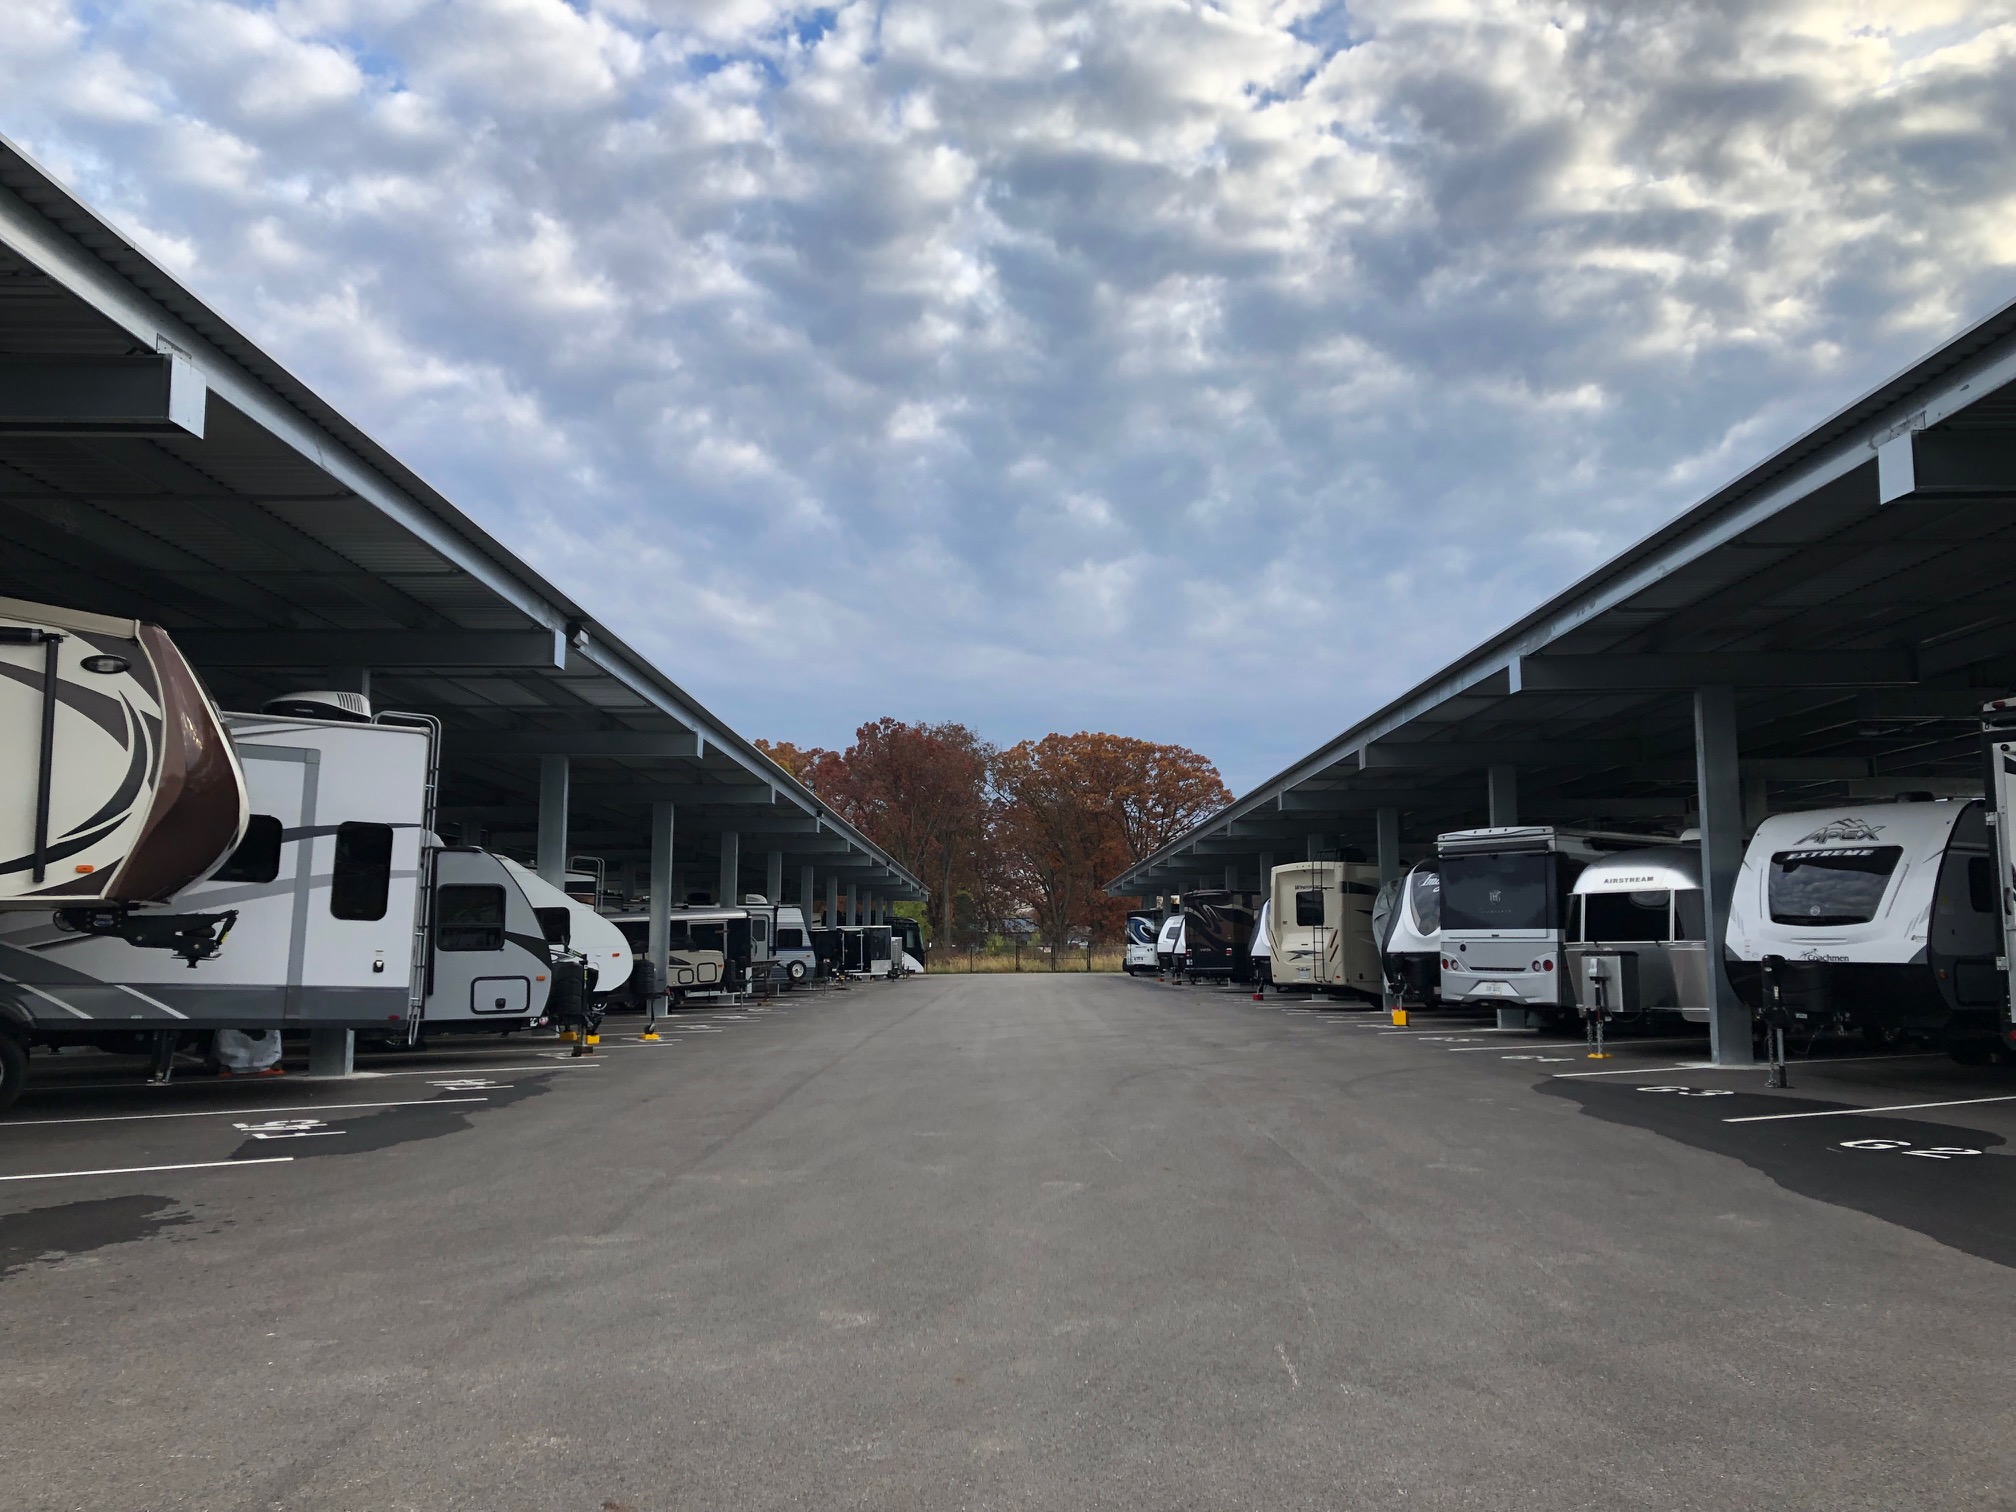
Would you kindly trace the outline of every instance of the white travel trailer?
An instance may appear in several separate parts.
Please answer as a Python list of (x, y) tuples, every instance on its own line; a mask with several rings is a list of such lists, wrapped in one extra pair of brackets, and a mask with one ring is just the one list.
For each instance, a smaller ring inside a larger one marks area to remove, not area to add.
[[(625, 936), (615, 923), (568, 890), (557, 889), (533, 871), (507, 858), (496, 858), (530, 903), (549, 950), (577, 955), (590, 975), (585, 983), (588, 993), (605, 998), (620, 992), (630, 978), (635, 959)], [(570, 890), (576, 873), (569, 873)]]
[(1733, 894), (1726, 944), (1731, 982), (1753, 1008), (1783, 1013), (1791, 1028), (1854, 1028), (1879, 1039), (1900, 1031), (1935, 1031), (1957, 1040), (1996, 1037), (2005, 999), (1998, 875), (1986, 806), (1981, 800), (1926, 800), (1852, 806), (1767, 818), (1750, 841)]
[(817, 959), (802, 908), (796, 905), (772, 904), (761, 894), (745, 894), (744, 908), (750, 917), (753, 978), (787, 988), (804, 983), (816, 973)]
[(1257, 989), (1263, 989), (1272, 982), (1271, 929), (1272, 899), (1263, 899), (1257, 915), (1249, 949), (1250, 961), (1249, 977)]
[(1156, 937), (1161, 916), (1155, 911), (1130, 911), (1126, 917), (1123, 968), (1129, 976), (1141, 972), (1153, 973), (1156, 968)]
[(1589, 863), (1575, 880), (1569, 903), (1565, 967), (1578, 1009), (1586, 1015), (1600, 1008), (1607, 1018), (1643, 1022), (1657, 1015), (1677, 1015), (1693, 1023), (1709, 1022), (1711, 994), (1699, 847), (1683, 834), (1682, 844), (1614, 853)]
[(1655, 844), (1657, 838), (1541, 826), (1508, 826), (1453, 832), (1437, 837), (1441, 889), (1440, 992), (1445, 1003), (1497, 1008), (1554, 1021), (1572, 1012), (1574, 1002), (1561, 961), (1568, 897), (1583, 866), (1609, 852)]
[(1404, 877), (1382, 888), (1379, 903), (1375, 905), (1375, 926), (1386, 987), (1403, 1001), (1432, 1007), (1441, 1001), (1441, 880), (1438, 860), (1430, 859), (1417, 863)]
[(175, 918), (209, 922), (211, 949), (153, 948), (106, 908), (0, 912), (0, 1011), (40, 1042), (127, 1048), (190, 1031), (344, 1028), (414, 1039), (425, 1026), (519, 1026), (543, 1016), (551, 972), (535, 915), (496, 858), (480, 851), (438, 847), (430, 833), (437, 731), (432, 721), (401, 715), (376, 716), (356, 694), (311, 694), (273, 701), (263, 713), (222, 716), (244, 778), (250, 812), (240, 842), (210, 874), (166, 900)]
[[(750, 918), (746, 910), (700, 906), (672, 909), (669, 919), (667, 997), (674, 1004), (690, 997), (746, 990), (752, 961)], [(637, 958), (649, 958), (649, 915), (629, 912), (612, 918)]]
[(1276, 985), (1376, 997), (1383, 991), (1380, 963), (1372, 931), (1371, 912), (1377, 893), (1375, 866), (1337, 861), (1305, 861), (1275, 867), (1270, 877), (1269, 958)]
[(98, 927), (110, 928), (139, 908), (162, 903), (212, 871), (242, 840), (248, 812), (244, 775), (214, 703), (163, 630), (134, 621), (0, 598), (0, 908), (46, 912), (62, 905), (108, 910)]
[(429, 845), (426, 852), (431, 915), (423, 946), (425, 990), (418, 1013), (411, 1017), (404, 1036), (411, 1043), (430, 1033), (507, 1031), (527, 1027), (545, 1018), (557, 963), (544, 920), (523, 883), (527, 880), (557, 897), (565, 897), (513, 862), (478, 848)]
[(1157, 935), (1156, 946), (1157, 969), (1160, 973), (1173, 976), (1183, 970), (1186, 960), (1186, 922), (1184, 913), (1180, 909), (1163, 921)]

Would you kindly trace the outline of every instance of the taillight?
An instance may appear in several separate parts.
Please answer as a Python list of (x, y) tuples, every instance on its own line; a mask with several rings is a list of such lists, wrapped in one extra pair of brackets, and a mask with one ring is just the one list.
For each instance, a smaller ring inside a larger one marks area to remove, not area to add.
[(1555, 968), (1555, 963), (1550, 957), (1544, 961), (1543, 969), (1547, 972), (1553, 972)]

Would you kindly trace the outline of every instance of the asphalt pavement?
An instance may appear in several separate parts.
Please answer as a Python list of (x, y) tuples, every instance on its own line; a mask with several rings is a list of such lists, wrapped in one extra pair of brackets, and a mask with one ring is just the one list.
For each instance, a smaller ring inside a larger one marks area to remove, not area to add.
[(1239, 1508), (2007, 1508), (2016, 1502), (2009, 1431), (2016, 1076), (1912, 1054), (1818, 1056), (1772, 1092), (1759, 1072), (1705, 1067), (1696, 1039), (1625, 1041), (1605, 1063), (1558, 1039), (1430, 1018), (1398, 1031), (1374, 1014), (1118, 978), (946, 975), (688, 1016), (658, 1045), (619, 1020), (592, 1061), (526, 1038), (367, 1058), (360, 1078), (150, 1087), (69, 1059), (0, 1126), (0, 1373), (8, 1509), (442, 1509)]

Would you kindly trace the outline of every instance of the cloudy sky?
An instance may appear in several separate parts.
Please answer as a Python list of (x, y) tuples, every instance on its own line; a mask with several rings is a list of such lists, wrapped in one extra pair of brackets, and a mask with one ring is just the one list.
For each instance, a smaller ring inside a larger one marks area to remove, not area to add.
[(837, 745), (862, 718), (963, 719), (997, 741), (1083, 726), (1184, 742), (1213, 755), (1240, 791), (1353, 721), (2016, 289), (2016, 0), (1749, 0), (1539, 4), (1516, 0), (905, 0), (799, 7), (782, 0), (91, 0), (6, 0), (0, 39), (0, 127), (127, 229), (188, 284), (746, 733)]

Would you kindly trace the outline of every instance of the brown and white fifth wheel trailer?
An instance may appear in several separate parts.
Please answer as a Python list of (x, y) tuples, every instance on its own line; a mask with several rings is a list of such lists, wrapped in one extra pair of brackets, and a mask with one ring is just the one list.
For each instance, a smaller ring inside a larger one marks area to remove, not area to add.
[(221, 864), (243, 838), (248, 815), (245, 778), (217, 708), (165, 631), (137, 621), (0, 598), (0, 910), (91, 909), (106, 927), (144, 928), (126, 917), (161, 904)]
[(1276, 866), (1271, 873), (1268, 918), (1270, 967), (1277, 989), (1299, 988), (1378, 998), (1384, 985), (1370, 914), (1378, 891), (1375, 865), (1319, 860)]

